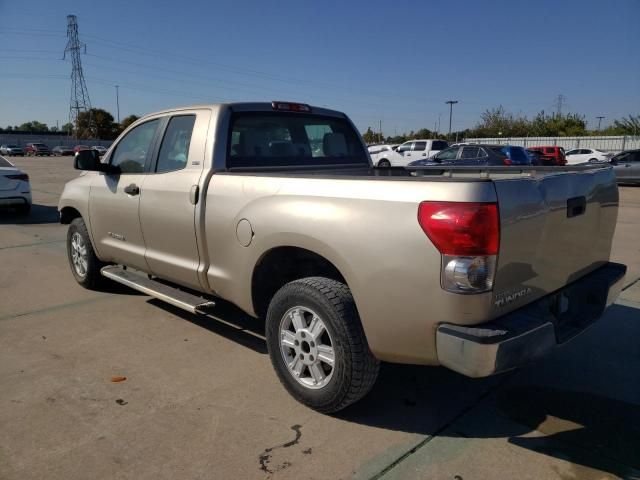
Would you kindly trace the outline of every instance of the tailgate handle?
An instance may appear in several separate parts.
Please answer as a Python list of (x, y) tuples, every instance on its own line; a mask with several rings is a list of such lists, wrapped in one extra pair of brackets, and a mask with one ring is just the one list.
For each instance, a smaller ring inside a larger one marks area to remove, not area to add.
[(586, 210), (586, 199), (583, 195), (578, 197), (574, 197), (567, 200), (567, 218), (572, 218), (584, 214)]

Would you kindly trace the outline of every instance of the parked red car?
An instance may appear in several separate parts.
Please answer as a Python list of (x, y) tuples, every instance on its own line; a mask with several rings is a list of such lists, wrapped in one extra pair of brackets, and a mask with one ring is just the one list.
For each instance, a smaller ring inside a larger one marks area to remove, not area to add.
[(74, 150), (74, 153), (78, 153), (79, 151), (86, 150), (91, 150), (92, 148), (92, 147), (85, 145), (76, 145), (73, 150)]
[(51, 152), (48, 146), (42, 143), (28, 143), (24, 149), (24, 154), (28, 156), (50, 156)]
[(527, 150), (540, 152), (542, 163), (544, 165), (553, 165), (562, 166), (567, 164), (564, 148), (556, 146), (534, 146), (532, 147), (527, 147)]

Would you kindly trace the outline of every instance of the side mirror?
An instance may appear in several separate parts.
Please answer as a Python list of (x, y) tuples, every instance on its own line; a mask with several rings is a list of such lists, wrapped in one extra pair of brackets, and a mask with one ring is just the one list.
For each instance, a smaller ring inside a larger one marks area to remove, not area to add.
[(111, 165), (100, 162), (99, 152), (95, 150), (81, 150), (75, 154), (74, 161), (74, 168), (78, 170), (89, 171), (96, 171), (108, 173), (118, 173), (119, 169), (118, 167), (112, 167)]

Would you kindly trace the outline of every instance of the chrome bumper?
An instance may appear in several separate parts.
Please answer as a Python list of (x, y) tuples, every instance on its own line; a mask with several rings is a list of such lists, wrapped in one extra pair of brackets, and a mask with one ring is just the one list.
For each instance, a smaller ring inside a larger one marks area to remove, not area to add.
[(625, 265), (610, 262), (591, 273), (562, 289), (524, 307), (485, 324), (470, 327), (445, 323), (438, 326), (436, 340), (438, 360), (443, 366), (469, 377), (484, 377), (510, 370), (542, 356), (559, 344), (566, 342), (587, 328), (600, 318), (607, 307), (613, 303), (621, 291), (626, 270)]

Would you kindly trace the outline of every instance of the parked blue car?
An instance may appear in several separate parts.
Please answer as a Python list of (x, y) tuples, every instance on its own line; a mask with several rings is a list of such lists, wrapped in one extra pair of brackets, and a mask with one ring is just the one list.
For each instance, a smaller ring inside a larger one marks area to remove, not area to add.
[(485, 145), (473, 144), (471, 145), (463, 145), (450, 147), (427, 159), (419, 160), (409, 163), (408, 167), (423, 166), (453, 165), (468, 166), (492, 166), (515, 165), (532, 165), (531, 159), (523, 147), (504, 145)]

